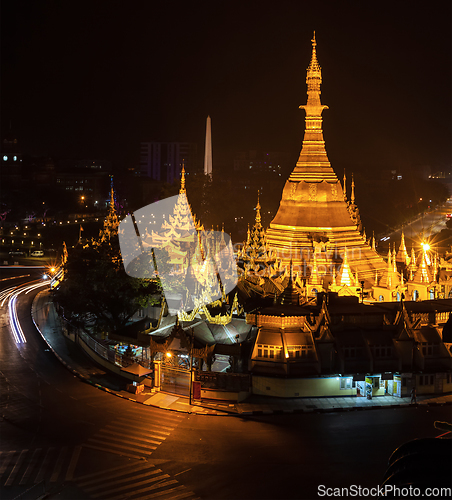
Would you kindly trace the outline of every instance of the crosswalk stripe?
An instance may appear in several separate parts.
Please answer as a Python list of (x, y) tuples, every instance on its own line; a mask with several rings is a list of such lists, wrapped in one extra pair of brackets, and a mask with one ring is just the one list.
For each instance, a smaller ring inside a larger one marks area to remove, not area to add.
[(141, 414), (127, 414), (121, 413), (119, 418), (125, 418), (131, 421), (136, 422), (138, 421), (142, 423), (147, 423), (152, 424), (158, 426), (164, 426), (175, 427), (181, 423), (181, 419), (161, 418), (150, 418), (145, 415)]
[[(3, 461), (2, 460), (2, 464), (0, 467), (0, 477), (4, 474), (11, 460), (16, 452), (17, 451), (9, 451), (11, 452), (6, 452), (5, 455), (6, 455)], [(4, 452), (0, 455), (3, 457)]]
[[(163, 474), (156, 477), (150, 478), (143, 481), (136, 482), (130, 482), (131, 480), (133, 481), (135, 478), (130, 479), (128, 484), (121, 487), (116, 487), (105, 490), (95, 494), (91, 494), (92, 497), (95, 498), (101, 497), (106, 495), (108, 496), (114, 493), (118, 493), (122, 491), (133, 489), (134, 490), (130, 493), (134, 496), (136, 492), (135, 488), (141, 486), (157, 481), (165, 479), (171, 477), (167, 474)], [(161, 469), (159, 472), (162, 473)]]
[[(116, 447), (140, 451), (142, 451), (137, 449), (149, 450), (153, 450), (152, 451), (157, 449), (157, 447), (144, 444), (143, 445), (132, 443), (127, 439), (121, 439), (117, 437), (109, 437), (108, 440), (92, 438), (88, 439), (88, 443), (89, 442), (99, 443), (105, 445), (110, 445)], [(132, 444), (132, 446), (126, 446), (120, 443)], [(102, 438), (102, 435), (97, 437)], [(147, 453), (149, 454), (153, 452)]]
[(125, 452), (121, 450), (115, 450), (111, 448), (107, 448), (95, 445), (87, 444), (83, 444), (84, 447), (101, 451), (103, 451), (127, 457), (137, 459), (144, 459), (146, 458), (142, 455), (138, 454), (133, 454)]
[[(139, 467), (140, 468), (151, 467), (155, 466), (148, 464), (139, 466), (138, 467), (136, 463), (132, 463), (128, 465), (123, 465), (109, 469), (105, 472), (104, 470), (89, 474), (77, 477), (77, 482), (80, 481), (82, 482), (78, 484), (83, 484), (88, 483), (99, 480), (99, 478), (110, 477), (116, 477), (115, 472), (116, 471)], [(110, 476), (104, 476), (106, 472), (111, 473)]]
[[(83, 482), (78, 482), (78, 485), (82, 487), (87, 491), (93, 491), (102, 487), (104, 487), (104, 484), (99, 482), (108, 481), (108, 486), (141, 477), (141, 476), (131, 476), (131, 474), (142, 471), (146, 469), (145, 475), (147, 474), (152, 475), (162, 471), (159, 469), (155, 469), (155, 466), (146, 463), (140, 467), (136, 467), (132, 470), (124, 471), (122, 474), (117, 472), (112, 474), (102, 476), (101, 478), (93, 479), (89, 481)], [(117, 481), (111, 482), (110, 479), (117, 479)], [(122, 479), (118, 479), (123, 476), (127, 476)]]
[[(175, 427), (170, 427), (163, 425), (152, 424), (145, 422), (139, 422), (141, 423), (139, 424), (144, 423), (146, 428), (149, 427), (153, 427), (157, 429), (163, 429), (166, 431), (173, 431)], [(131, 422), (129, 418), (128, 420), (127, 418), (120, 417), (114, 421), (121, 422), (123, 422), (131, 426), (135, 426), (136, 429), (136, 427), (137, 421)]]
[(26, 484), (29, 479), (30, 476), (37, 463), (38, 458), (42, 450), (41, 448), (36, 448), (38, 449), (35, 449), (31, 459), (24, 474), (23, 475), (20, 482), (19, 481), (19, 485)]
[[(135, 441), (149, 443), (158, 445), (161, 444), (161, 441), (157, 441), (143, 438), (144, 437), (137, 437), (131, 436), (129, 432), (128, 431), (126, 432), (128, 439), (129, 437), (128, 441)], [(103, 429), (98, 433), (102, 434), (115, 435), (115, 436), (119, 434), (118, 431), (114, 431), (109, 429)], [(121, 431), (120, 435), (124, 435), (126, 433), (122, 432)]]
[(50, 480), (50, 482), (55, 482), (57, 481), (62, 468), (63, 461), (67, 452), (67, 447), (66, 447), (61, 448), (61, 449), (54, 467)]
[(162, 418), (176, 420), (184, 419), (186, 416), (185, 414), (181, 414), (177, 412), (169, 412), (165, 410), (161, 411), (156, 411), (155, 409), (145, 408), (144, 409), (141, 405), (138, 407), (133, 406), (126, 409), (124, 413), (129, 414), (145, 415), (151, 417), (158, 418)]
[[(120, 443), (129, 443), (129, 441), (122, 439), (110, 439), (107, 441), (104, 439), (89, 438), (88, 441), (90, 443), (94, 443), (97, 447), (97, 445), (101, 445), (116, 448), (123, 448), (124, 450), (135, 451), (149, 455), (155, 450), (158, 449), (154, 446), (141, 446), (137, 445), (129, 446)], [(114, 442), (118, 440), (118, 443)]]
[(55, 448), (51, 447), (47, 449), (47, 451), (44, 459), (42, 463), (39, 471), (35, 479), (34, 484), (36, 484), (42, 481), (47, 468), (50, 462), (51, 456)]
[(66, 473), (65, 480), (66, 481), (72, 480), (73, 479), (73, 475), (81, 452), (82, 447), (80, 446), (76, 446), (73, 451), (71, 459)]
[[(83, 488), (89, 493), (107, 487), (120, 484), (128, 483), (133, 482), (127, 486), (136, 486), (141, 483), (135, 483), (138, 479), (142, 479), (146, 477), (152, 476), (154, 474), (160, 474), (162, 471), (159, 469), (154, 469), (145, 472), (142, 474), (138, 474), (138, 476), (131, 476), (130, 473), (125, 477), (116, 481), (109, 481), (108, 484), (98, 484), (89, 488)], [(114, 491), (120, 491), (116, 487)], [(156, 481), (154, 478), (152, 481)]]
[(165, 438), (171, 434), (168, 432), (152, 430), (147, 428), (147, 426), (144, 430), (138, 429), (135, 425), (129, 427), (122, 424), (118, 424), (114, 425), (112, 424), (108, 424), (103, 428), (120, 429), (122, 433), (125, 429), (129, 433), (142, 435), (148, 437), (164, 440)]
[[(139, 490), (134, 490), (133, 492), (133, 496), (135, 496), (139, 494), (144, 493), (151, 490), (165, 487), (165, 486), (177, 483), (177, 480), (169, 480), (171, 481), (161, 482), (146, 488), (143, 488)], [(122, 494), (118, 496), (114, 497), (109, 497), (108, 500), (121, 500), (124, 498)], [(170, 476), (166, 475), (164, 476), (168, 477)]]
[(167, 495), (171, 493), (171, 492), (175, 492), (180, 491), (186, 489), (185, 486), (181, 485), (170, 489), (148, 495), (144, 497), (141, 497), (140, 500), (149, 500), (160, 497), (164, 495)]
[(28, 449), (23, 449), (25, 450), (22, 450), (16, 462), (7, 479), (5, 483), (5, 486), (11, 486), (13, 482), (28, 452)]

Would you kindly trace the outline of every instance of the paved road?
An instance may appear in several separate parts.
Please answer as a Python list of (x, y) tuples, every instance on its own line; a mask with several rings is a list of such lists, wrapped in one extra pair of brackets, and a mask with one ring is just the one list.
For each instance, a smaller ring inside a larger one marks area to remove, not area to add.
[[(434, 236), (442, 230), (446, 228), (446, 214), (452, 213), (452, 197), (445, 204), (433, 211), (425, 214), (404, 227), (403, 231), (405, 235), (407, 249), (409, 253), (413, 244), (415, 246), (415, 250), (419, 249), (421, 241), (435, 241)], [(400, 229), (388, 235), (390, 239), (385, 241), (380, 241), (379, 246), (387, 248), (389, 242), (391, 242), (391, 246), (395, 241), (397, 250), (400, 243), (402, 229)]]
[[(438, 435), (432, 425), (435, 420), (451, 420), (451, 406), (434, 408), (418, 407), (345, 413), (288, 415), (239, 418), (181, 414), (139, 405), (108, 394), (80, 381), (59, 363), (35, 330), (29, 311), (34, 292), (21, 296), (18, 313), (27, 343), (16, 344), (8, 325), (4, 304), (0, 313), (0, 363), (1, 403), (0, 486), (2, 499), (12, 499), (31, 487), (25, 498), (38, 498), (44, 487), (52, 492), (51, 498), (72, 499), (102, 498), (119, 500), (203, 498), (207, 499), (316, 498), (317, 485), (338, 486), (361, 485), (376, 486), (384, 474), (387, 459), (392, 450), (404, 441), (418, 437)], [(0, 288), (6, 288), (5, 281), (0, 281)]]
[[(7, 302), (3, 305), (0, 315), (0, 361), (1, 405), (0, 486), (2, 499), (11, 499), (30, 488), (27, 498), (37, 498), (44, 488), (64, 498), (82, 499), (87, 498), (123, 498), (133, 489), (136, 500), (158, 493), (160, 498), (197, 498), (196, 494), (187, 489), (178, 479), (164, 470), (165, 459), (154, 461), (152, 455), (166, 441), (185, 418), (182, 414), (139, 406), (110, 395), (82, 382), (59, 363), (35, 330), (30, 314), (30, 305), (34, 294), (23, 295), (18, 308), (18, 315), (23, 327), (26, 343), (16, 343), (7, 323)], [(12, 285), (9, 279), (0, 283), (3, 290)]]

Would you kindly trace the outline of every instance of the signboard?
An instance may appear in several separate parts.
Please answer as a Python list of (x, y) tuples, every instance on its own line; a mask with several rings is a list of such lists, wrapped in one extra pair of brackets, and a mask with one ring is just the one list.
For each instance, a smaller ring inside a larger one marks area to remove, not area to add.
[(368, 377), (365, 378), (366, 388), (366, 395), (367, 399), (372, 399), (372, 389), (373, 383), (372, 378)]
[(192, 383), (193, 399), (196, 400), (201, 400), (201, 382), (197, 381), (193, 381)]

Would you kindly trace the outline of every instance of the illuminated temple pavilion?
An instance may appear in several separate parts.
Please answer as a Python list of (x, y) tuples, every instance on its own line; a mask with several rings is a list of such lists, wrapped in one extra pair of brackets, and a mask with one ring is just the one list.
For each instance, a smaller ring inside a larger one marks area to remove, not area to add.
[[(327, 108), (320, 100), (321, 70), (317, 59), (315, 33), (313, 34), (311, 62), (307, 70), (307, 104), (299, 107), (306, 111), (306, 127), (301, 152), (295, 167), (285, 185), (278, 211), (271, 223), (266, 235), (269, 248), (274, 251), (284, 266), (289, 266), (292, 259), (294, 272), (306, 279), (308, 284), (312, 276), (318, 289), (320, 284), (324, 290), (345, 286), (359, 287), (361, 281), (365, 281), (365, 288), (369, 289), (388, 272), (388, 265), (366, 240), (366, 236), (360, 232), (361, 228), (359, 213), (354, 201), (354, 183), (352, 183), (351, 201), (348, 201), (343, 189), (327, 157), (322, 129), (322, 111)], [(350, 270), (340, 269), (343, 265), (348, 266)], [(348, 255), (344, 263), (344, 251)]]

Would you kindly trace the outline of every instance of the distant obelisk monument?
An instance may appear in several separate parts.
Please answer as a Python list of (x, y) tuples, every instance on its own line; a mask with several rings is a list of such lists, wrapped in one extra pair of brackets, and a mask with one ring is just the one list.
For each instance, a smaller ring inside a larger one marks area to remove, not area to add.
[(210, 116), (207, 117), (206, 130), (205, 150), (204, 169), (204, 174), (208, 176), (212, 179), (212, 153), (211, 130), (211, 120)]

